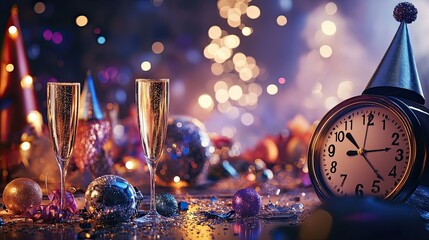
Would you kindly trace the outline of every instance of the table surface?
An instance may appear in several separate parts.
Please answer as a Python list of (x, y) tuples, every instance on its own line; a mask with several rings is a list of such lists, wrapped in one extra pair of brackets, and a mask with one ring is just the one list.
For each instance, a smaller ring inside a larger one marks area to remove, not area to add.
[[(212, 211), (219, 213), (225, 213), (232, 209), (231, 204), (232, 195), (227, 193), (211, 194), (200, 194), (189, 192), (175, 197), (179, 201), (185, 201), (189, 203), (188, 211), (182, 211), (176, 216), (170, 218), (168, 222), (152, 225), (145, 225), (132, 221), (113, 224), (100, 223), (90, 220), (82, 219), (67, 223), (56, 223), (34, 222), (24, 218), (12, 215), (2, 210), (0, 214), (6, 225), (1, 226), (0, 239), (126, 239), (298, 239), (303, 221), (322, 205), (311, 187), (289, 191), (278, 196), (262, 196), (265, 207), (270, 201), (284, 206), (285, 211), (278, 213), (269, 212), (263, 209), (258, 217), (225, 219), (209, 218), (205, 213)], [(415, 209), (424, 221), (424, 231), (428, 234), (429, 218), (429, 191), (425, 189), (418, 191), (403, 205), (410, 209)], [(76, 196), (77, 200), (82, 204), (83, 196)], [(342, 212), (354, 209), (354, 205), (346, 208)], [(390, 214), (382, 212), (378, 215)], [(294, 208), (301, 205), (300, 209)], [(416, 233), (419, 237), (422, 233)], [(351, 232), (357, 229), (350, 229)]]

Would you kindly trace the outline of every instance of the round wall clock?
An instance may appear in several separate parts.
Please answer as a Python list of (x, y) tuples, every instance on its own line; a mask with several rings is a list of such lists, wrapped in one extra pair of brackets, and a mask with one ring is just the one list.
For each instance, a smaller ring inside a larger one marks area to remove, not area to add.
[[(322, 118), (315, 131), (310, 142), (308, 160), (310, 178), (317, 194), (322, 200), (326, 200), (339, 197), (364, 196), (372, 196), (392, 201), (405, 201), (423, 180), (427, 160), (429, 141), (429, 110), (424, 107), (424, 99), (413, 57), (406, 24), (415, 19), (417, 11), (411, 3), (400, 3), (394, 10), (395, 18), (399, 19), (401, 24), (390, 46), (383, 59), (362, 95), (345, 100), (333, 108)], [(401, 18), (396, 16), (402, 14)]]

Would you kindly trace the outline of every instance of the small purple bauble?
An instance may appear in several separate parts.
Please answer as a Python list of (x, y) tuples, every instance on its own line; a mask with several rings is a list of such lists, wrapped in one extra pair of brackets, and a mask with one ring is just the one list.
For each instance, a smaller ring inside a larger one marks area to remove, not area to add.
[(249, 217), (258, 215), (259, 212), (262, 206), (262, 203), (260, 195), (253, 189), (251, 188), (246, 188), (238, 191), (235, 194), (232, 201), (232, 206), (233, 208), (239, 216), (244, 217)]

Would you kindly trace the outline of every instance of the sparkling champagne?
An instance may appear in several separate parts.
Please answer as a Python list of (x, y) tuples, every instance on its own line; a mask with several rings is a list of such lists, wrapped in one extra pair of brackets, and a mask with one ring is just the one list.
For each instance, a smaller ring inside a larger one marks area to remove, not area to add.
[(72, 154), (76, 133), (77, 128), (78, 114), (80, 90), (80, 85), (73, 83), (48, 83), (48, 123), (49, 129), (54, 145), (54, 150), (57, 157), (57, 161), (68, 161)]
[(154, 80), (138, 79), (136, 82), (136, 101), (138, 113), (138, 120), (141, 139), (146, 160), (154, 162), (160, 157), (165, 143), (169, 101), (169, 81), (166, 79)]

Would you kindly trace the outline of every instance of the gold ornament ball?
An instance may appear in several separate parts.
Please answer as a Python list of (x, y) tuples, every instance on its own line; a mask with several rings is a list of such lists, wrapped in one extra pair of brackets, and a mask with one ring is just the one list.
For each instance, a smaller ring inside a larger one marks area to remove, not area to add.
[(31, 179), (27, 178), (17, 178), (8, 183), (5, 188), (3, 192), (3, 204), (7, 207), (8, 211), (12, 211), (15, 214), (20, 214), (27, 210), (30, 207), (34, 205), (40, 205), (42, 200), (42, 190), (38, 183)]

